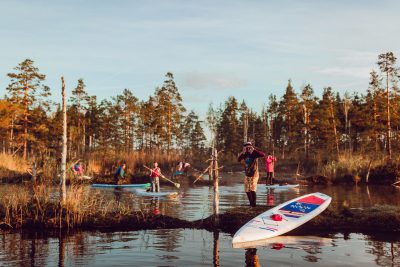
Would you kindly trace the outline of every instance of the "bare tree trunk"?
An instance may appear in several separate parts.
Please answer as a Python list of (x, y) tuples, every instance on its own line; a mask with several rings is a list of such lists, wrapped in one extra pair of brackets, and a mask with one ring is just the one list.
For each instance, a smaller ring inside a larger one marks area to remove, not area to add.
[(390, 74), (386, 73), (386, 85), (387, 103), (387, 143), (387, 154), (389, 162), (392, 158), (391, 143), (391, 127), (390, 108), (390, 100), (389, 81), (389, 75)]
[(172, 120), (171, 115), (171, 111), (169, 107), (168, 112), (168, 121), (167, 138), (167, 148), (168, 154), (170, 153), (171, 139), (172, 139), (171, 136)]
[[(351, 144), (350, 135), (349, 131), (346, 131), (347, 130), (349, 130), (349, 118), (348, 118), (350, 107), (350, 101), (347, 97), (347, 95), (345, 95), (345, 98), (343, 104), (344, 114), (345, 118), (345, 132), (349, 133), (349, 151), (351, 154)], [(345, 147), (345, 152), (346, 150), (346, 145)]]
[(376, 99), (372, 100), (374, 101), (373, 107), (374, 119), (374, 131), (375, 147), (375, 153), (379, 152), (378, 151), (378, 138), (377, 121), (377, 116), (378, 118), (377, 109)]
[(214, 214), (214, 223), (215, 225), (219, 225), (219, 202), (220, 198), (219, 193), (219, 186), (218, 175), (219, 177), (218, 168), (218, 158), (217, 160), (218, 154), (217, 149), (213, 147), (212, 151), (212, 173), (214, 185), (214, 200), (213, 204)]
[(11, 122), (10, 137), (10, 141), (9, 154), (13, 154), (14, 152), (14, 116), (13, 114)]
[(339, 147), (339, 143), (337, 135), (336, 123), (334, 115), (333, 104), (333, 102), (331, 98), (330, 101), (330, 113), (332, 121), (332, 125), (334, 133), (336, 148), (337, 159), (339, 159), (340, 154)]
[(243, 141), (246, 142), (248, 141), (248, 117), (247, 110), (244, 116), (243, 127)]
[(304, 118), (303, 116), (304, 124), (304, 152), (307, 159), (308, 157), (308, 138), (307, 140), (308, 132), (308, 110), (306, 105), (304, 103), (303, 105), (303, 112)]
[(25, 105), (24, 113), (24, 137), (23, 154), (23, 158), (25, 161), (27, 157), (27, 153), (28, 127), (28, 90), (29, 88), (27, 84), (25, 84), (24, 91), (24, 107)]
[(62, 85), (62, 104), (63, 124), (63, 128), (62, 147), (61, 168), (61, 178), (60, 195), (60, 199), (63, 204), (66, 200), (66, 170), (67, 148), (67, 116), (66, 101), (66, 97), (65, 86), (64, 77), (61, 77)]

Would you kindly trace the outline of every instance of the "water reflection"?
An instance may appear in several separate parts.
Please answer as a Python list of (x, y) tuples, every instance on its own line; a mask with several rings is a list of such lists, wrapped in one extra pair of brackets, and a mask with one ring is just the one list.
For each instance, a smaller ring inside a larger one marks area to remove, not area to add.
[(218, 232), (208, 232), (204, 230), (178, 229), (172, 230), (160, 230), (121, 232), (110, 233), (92, 232), (78, 232), (67, 235), (60, 233), (53, 233), (46, 235), (38, 233), (16, 232), (1, 232), (0, 266), (109, 266), (113, 265), (128, 266), (195, 266), (199, 265), (230, 266), (239, 266), (244, 264), (248, 266), (304, 266), (312, 263), (313, 266), (341, 266), (345, 265), (362, 266), (400, 266), (400, 240), (383, 241), (382, 236), (378, 239), (367, 236), (356, 234), (349, 235), (347, 241), (341, 234), (324, 237), (307, 236), (303, 237), (285, 236), (276, 238), (257, 244), (237, 249), (231, 247), (231, 236)]
[(247, 248), (245, 251), (245, 266), (248, 267), (258, 267), (260, 266), (259, 261), (257, 254), (257, 249), (255, 248)]

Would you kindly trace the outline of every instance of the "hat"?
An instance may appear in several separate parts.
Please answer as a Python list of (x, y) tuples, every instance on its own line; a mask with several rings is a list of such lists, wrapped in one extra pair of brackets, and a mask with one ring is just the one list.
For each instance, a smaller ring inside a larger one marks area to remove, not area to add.
[(248, 146), (252, 146), (252, 143), (250, 142), (245, 142), (243, 146), (245, 147)]

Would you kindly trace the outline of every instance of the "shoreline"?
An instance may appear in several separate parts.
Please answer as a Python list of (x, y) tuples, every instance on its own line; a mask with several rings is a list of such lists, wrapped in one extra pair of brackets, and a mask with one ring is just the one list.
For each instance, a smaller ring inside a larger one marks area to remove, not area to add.
[[(133, 231), (159, 229), (177, 229), (181, 228), (214, 231), (220, 231), (229, 234), (234, 234), (241, 226), (254, 217), (268, 209), (266, 206), (259, 206), (250, 209), (248, 206), (239, 206), (226, 211), (219, 218), (220, 222), (218, 227), (213, 224), (213, 215), (206, 218), (194, 221), (183, 220), (163, 215), (154, 215), (150, 213), (136, 212), (126, 216), (117, 216), (117, 214), (109, 214), (105, 217), (101, 218), (92, 217), (84, 219), (78, 224), (67, 226), (66, 221), (67, 217), (64, 216), (62, 221), (63, 227), (59, 229), (59, 223), (56, 219), (57, 214), (53, 214), (47, 218), (47, 222), (39, 222), (28, 219), (21, 225), (0, 223), (0, 228), (4, 231), (10, 230), (35, 231), (43, 232), (60, 231)], [(400, 208), (396, 206), (375, 206), (363, 209), (343, 209), (339, 211), (335, 211), (329, 208), (318, 216), (305, 224), (289, 232), (290, 235), (297, 235), (345, 233), (380, 234), (387, 233), (396, 234), (400, 234)]]

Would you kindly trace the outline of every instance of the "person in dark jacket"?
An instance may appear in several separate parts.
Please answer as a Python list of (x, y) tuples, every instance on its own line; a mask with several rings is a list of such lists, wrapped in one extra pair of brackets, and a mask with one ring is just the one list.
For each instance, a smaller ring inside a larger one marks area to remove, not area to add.
[(259, 177), (258, 162), (258, 158), (262, 158), (265, 157), (265, 153), (254, 148), (251, 142), (246, 142), (243, 146), (243, 151), (239, 154), (238, 158), (238, 162), (244, 161), (245, 165), (245, 171), (244, 188), (246, 193), (249, 200), (250, 206), (255, 207), (256, 205), (256, 195), (257, 185)]
[(118, 184), (119, 181), (125, 178), (125, 171), (126, 165), (124, 162), (116, 171), (114, 175), (114, 180), (115, 184)]

